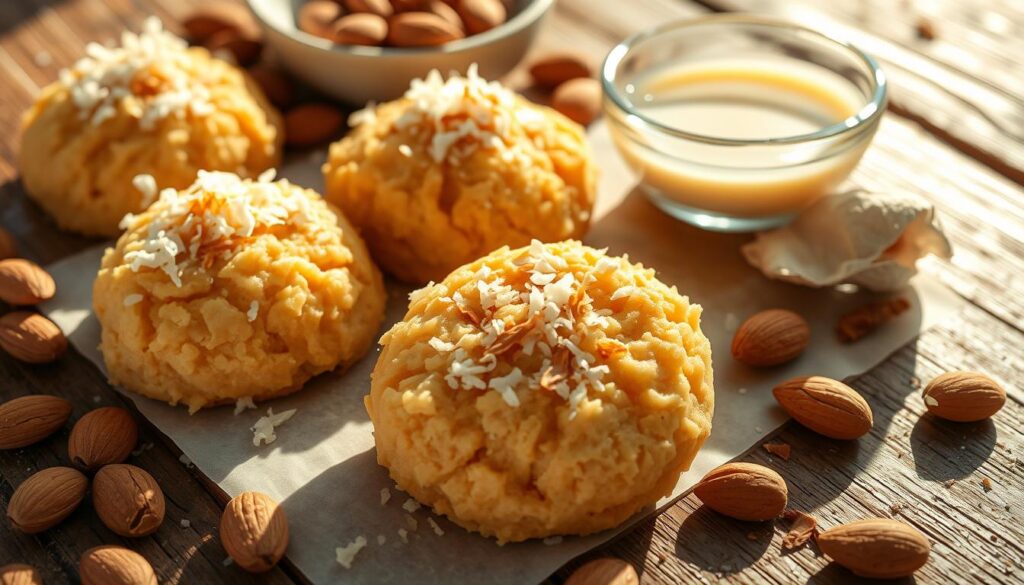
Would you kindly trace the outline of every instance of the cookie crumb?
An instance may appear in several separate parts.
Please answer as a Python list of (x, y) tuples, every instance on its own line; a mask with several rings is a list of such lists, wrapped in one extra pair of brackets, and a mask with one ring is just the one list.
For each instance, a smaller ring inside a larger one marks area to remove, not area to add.
[(777, 456), (785, 461), (789, 461), (792, 450), (791, 445), (783, 442), (777, 443), (766, 443), (761, 446), (769, 453)]
[(869, 303), (841, 316), (837, 325), (837, 331), (840, 341), (847, 343), (852, 343), (873, 332), (910, 308), (910, 302), (901, 296), (890, 299)]

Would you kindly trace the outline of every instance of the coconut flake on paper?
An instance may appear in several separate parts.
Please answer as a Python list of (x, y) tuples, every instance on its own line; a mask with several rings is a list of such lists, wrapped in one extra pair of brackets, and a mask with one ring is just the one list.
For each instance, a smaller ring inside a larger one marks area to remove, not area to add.
[(903, 288), (916, 272), (916, 261), (930, 254), (946, 259), (951, 258), (952, 250), (931, 203), (911, 192), (877, 193), (855, 190), (823, 198), (802, 213), (788, 226), (756, 234), (756, 240), (742, 247), (742, 252), (748, 262), (770, 278), (813, 287), (822, 287), (848, 283), (876, 291), (891, 291)]

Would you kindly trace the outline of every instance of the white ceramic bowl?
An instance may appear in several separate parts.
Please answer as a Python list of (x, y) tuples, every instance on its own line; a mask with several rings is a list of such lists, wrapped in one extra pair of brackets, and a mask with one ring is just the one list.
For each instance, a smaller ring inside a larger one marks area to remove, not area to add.
[(333, 97), (355, 104), (394, 99), (404, 93), (412, 79), (422, 77), (435, 68), (446, 74), (450, 71), (465, 72), (471, 64), (478, 63), (480, 75), (491, 80), (504, 75), (520, 61), (538, 32), (540, 24), (555, 0), (517, 0), (507, 22), (491, 30), (437, 47), (419, 48), (372, 47), (338, 45), (299, 30), (295, 22), (295, 13), (304, 0), (247, 0), (250, 7), (265, 29), (268, 44), (279, 56), (286, 68), (296, 76)]

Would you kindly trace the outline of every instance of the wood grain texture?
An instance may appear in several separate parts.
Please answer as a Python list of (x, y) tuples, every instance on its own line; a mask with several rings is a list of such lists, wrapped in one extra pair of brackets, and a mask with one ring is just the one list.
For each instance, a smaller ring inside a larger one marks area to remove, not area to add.
[[(714, 0), (701, 5), (673, 0), (633, 0), (626, 11), (618, 1), (560, 0), (533, 54), (552, 49), (572, 49), (597, 68), (606, 50), (626, 35), (673, 18), (703, 14), (711, 8), (762, 10), (853, 33), (883, 59), (893, 81), (894, 111), (889, 114), (853, 182), (872, 189), (912, 189), (935, 201), (957, 252), (952, 262), (930, 263), (929, 268), (973, 304), (956, 319), (927, 332), (871, 372), (849, 382), (872, 403), (876, 424), (870, 435), (856, 442), (827, 441), (792, 423), (772, 437), (793, 445), (793, 459), (784, 463), (756, 446), (741, 458), (776, 468), (789, 482), (792, 506), (815, 514), (823, 527), (869, 515), (896, 516), (922, 529), (935, 544), (932, 560), (918, 575), (917, 582), (1011, 583), (1024, 581), (1024, 525), (1021, 521), (1024, 485), (1020, 455), (1024, 449), (1024, 390), (1018, 385), (1024, 366), (1024, 276), (1024, 169), (1021, 44), (1021, 5), (1007, 0), (986, 2), (982, 7), (947, 0), (925, 3), (846, 0)], [(136, 29), (148, 13), (174, 19), (202, 0), (35, 0), (0, 3), (0, 224), (14, 232), (25, 255), (45, 264), (95, 242), (60, 233), (22, 193), (15, 166), (19, 114), (60, 68), (78, 58), (86, 41), (112, 39), (124, 28)], [(141, 451), (131, 460), (152, 473), (168, 496), (167, 520), (155, 536), (127, 541), (107, 531), (86, 504), (59, 527), (36, 536), (18, 535), (0, 521), (0, 563), (27, 562), (40, 568), (47, 583), (74, 581), (79, 553), (103, 542), (125, 543), (150, 559), (164, 583), (283, 583), (303, 580), (287, 566), (257, 579), (225, 565), (215, 530), (225, 495), (211, 482), (181, 463), (173, 446), (144, 424)], [(817, 554), (813, 546), (783, 555), (780, 546), (784, 523), (739, 523), (711, 513), (690, 495), (661, 515), (644, 522), (614, 542), (564, 568), (550, 580), (560, 583), (576, 565), (601, 554), (633, 561), (646, 583), (727, 582), (744, 583), (846, 583), (850, 576)], [(0, 354), (0, 399), (32, 392), (56, 393), (74, 401), (74, 420), (96, 405), (127, 404), (86, 360), (71, 352), (52, 367), (26, 366)], [(977, 368), (1005, 381), (1010, 401), (992, 422), (962, 425), (925, 416), (917, 384), (947, 369)], [(66, 460), (67, 428), (38, 446), (0, 453), (0, 503), (5, 505), (17, 484), (34, 471)], [(912, 34), (921, 13), (933, 20), (939, 37), (927, 44)], [(521, 69), (509, 77), (520, 88), (526, 77)], [(994, 484), (989, 493), (980, 484), (985, 476)]]

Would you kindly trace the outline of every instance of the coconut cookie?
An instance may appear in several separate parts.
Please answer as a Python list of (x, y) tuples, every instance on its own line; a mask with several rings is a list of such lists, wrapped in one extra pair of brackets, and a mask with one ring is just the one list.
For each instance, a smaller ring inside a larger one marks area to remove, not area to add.
[(571, 241), (545, 245), (535, 240), (529, 247), (515, 250), (503, 248), (412, 294), (407, 315), (381, 338), (383, 349), (372, 376), (371, 393), (364, 401), (373, 423), (379, 464), (387, 467), (400, 488), (462, 526), (505, 542), (567, 534), (586, 534), (615, 526), (672, 491), (681, 472), (687, 469), (710, 431), (714, 400), (710, 342), (700, 330), (701, 308), (655, 278), (654, 271)]
[(158, 19), (148, 19), (141, 34), (124, 33), (121, 47), (107, 48), (95, 43), (87, 45), (86, 56), (60, 74), (59, 80), (46, 87), (24, 118), (22, 144), (18, 159), (22, 180), (29, 195), (54, 218), (61, 228), (89, 235), (116, 236), (119, 222), (126, 213), (140, 211), (150, 202), (131, 182), (139, 174), (151, 174), (162, 187), (185, 188), (194, 181), (198, 170), (224, 170), (251, 177), (279, 164), (282, 140), (280, 116), (249, 77), (241, 69), (213, 57), (203, 48), (188, 48), (184, 41), (162, 30)]
[(327, 199), (338, 205), (360, 230), (381, 267), (403, 280), (420, 283), (444, 278), (450, 271), (503, 245), (524, 246), (534, 238), (549, 242), (582, 237), (587, 230), (595, 195), (595, 168), (583, 128), (551, 109), (533, 104), (495, 82), (484, 81), (471, 67), (466, 78), (454, 75), (445, 82), (437, 71), (413, 83), (403, 98), (353, 115), (353, 132), (332, 146), (324, 169)]
[(385, 295), (382, 279), (361, 239), (342, 214), (313, 192), (282, 181), (270, 182), (271, 171), (257, 181), (243, 180), (234, 174), (200, 171), (196, 182), (186, 190), (164, 189), (156, 202), (141, 214), (124, 218), (125, 234), (105, 254), (93, 290), (94, 310), (102, 327), (101, 349), (111, 381), (137, 393), (172, 403), (184, 403), (192, 411), (206, 406), (243, 399), (260, 400), (295, 392), (313, 375), (352, 363), (368, 350), (383, 318)]

